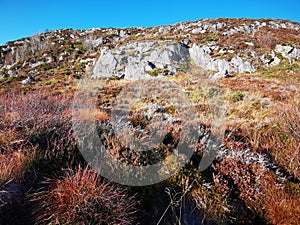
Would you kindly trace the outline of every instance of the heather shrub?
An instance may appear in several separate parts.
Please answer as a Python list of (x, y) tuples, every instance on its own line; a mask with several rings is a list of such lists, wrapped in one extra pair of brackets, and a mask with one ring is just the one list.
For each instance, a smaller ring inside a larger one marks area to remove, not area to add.
[(241, 148), (238, 146), (229, 150), (226, 156), (219, 162), (214, 165), (214, 184), (219, 193), (229, 197), (229, 204), (233, 206), (232, 215), (241, 224), (250, 222), (250, 218), (260, 223), (264, 221), (261, 220), (261, 215), (263, 214), (261, 201), (259, 200), (262, 198), (266, 184), (267, 171), (264, 165), (265, 161), (263, 157), (246, 149)]
[(80, 156), (76, 148), (75, 142), (72, 137), (70, 108), (72, 100), (72, 96), (64, 95), (55, 95), (47, 91), (34, 90), (26, 92), (16, 92), (12, 90), (4, 93), (0, 93), (0, 194), (0, 210), (1, 224), (21, 224), (17, 221), (25, 221), (22, 214), (30, 214), (30, 209), (27, 210), (26, 203), (24, 199), (25, 194), (30, 188), (34, 189), (47, 173), (47, 177), (61, 168), (67, 165), (73, 166)]
[(279, 106), (275, 113), (276, 113), (275, 122), (276, 126), (273, 133), (270, 137), (270, 142), (273, 144), (271, 152), (273, 156), (275, 161), (282, 166), (291, 174), (296, 178), (300, 178), (300, 167), (299, 169), (300, 161), (300, 101), (296, 100), (287, 105), (283, 104)]
[(76, 147), (75, 141), (72, 135), (71, 106), (73, 98), (67, 95), (54, 95), (46, 91), (35, 90), (25, 93), (17, 93), (13, 91), (1, 94), (0, 101), (1, 108), (0, 111), (0, 119), (1, 117), (0, 127), (3, 129), (0, 135), (1, 148), (3, 152), (20, 151), (26, 154), (34, 149), (36, 149), (38, 156), (47, 160), (59, 160), (62, 162), (70, 162), (79, 157)]

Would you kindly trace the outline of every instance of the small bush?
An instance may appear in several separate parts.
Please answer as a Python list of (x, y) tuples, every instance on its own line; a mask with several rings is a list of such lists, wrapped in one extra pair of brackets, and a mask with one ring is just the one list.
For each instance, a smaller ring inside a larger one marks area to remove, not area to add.
[(221, 94), (220, 89), (219, 87), (213, 87), (209, 88), (209, 89), (207, 93), (207, 97), (209, 98), (212, 98), (220, 95)]
[(217, 34), (211, 33), (213, 34), (206, 34), (204, 39), (206, 39), (204, 40), (210, 42), (213, 41), (218, 41), (219, 40), (219, 36)]
[(182, 72), (187, 73), (191, 68), (190, 69), (190, 64), (188, 62), (184, 62), (184, 63), (179, 64), (178, 69), (179, 72)]
[(149, 124), (149, 122), (145, 117), (143, 113), (134, 111), (135, 112), (132, 112), (128, 119), (131, 123), (133, 127), (139, 127), (143, 129)]

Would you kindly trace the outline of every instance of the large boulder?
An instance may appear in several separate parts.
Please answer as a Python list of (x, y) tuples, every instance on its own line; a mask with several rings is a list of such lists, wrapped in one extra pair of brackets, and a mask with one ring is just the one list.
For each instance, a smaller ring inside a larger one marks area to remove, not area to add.
[(147, 72), (151, 71), (154, 67), (163, 69), (168, 71), (171, 73), (176, 73), (180, 64), (187, 63), (189, 62), (189, 52), (187, 48), (177, 43), (167, 43), (145, 42), (135, 42), (133, 43), (129, 43), (124, 46), (111, 50), (107, 49), (101, 52), (101, 55), (97, 61), (93, 70), (93, 77), (108, 77), (106, 78), (124, 76), (125, 79), (133, 80), (149, 76)]

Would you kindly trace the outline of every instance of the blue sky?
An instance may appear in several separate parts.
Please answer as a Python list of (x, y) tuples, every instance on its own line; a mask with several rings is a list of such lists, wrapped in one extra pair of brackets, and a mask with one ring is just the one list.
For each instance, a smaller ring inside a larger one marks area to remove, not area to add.
[(0, 0), (0, 46), (8, 41), (30, 36), (40, 32), (44, 32), (46, 29), (51, 30), (63, 28), (86, 29), (96, 27), (114, 27), (151, 26), (170, 24), (183, 21), (196, 20), (203, 18), (217, 18), (221, 17), (240, 18), (276, 18), (287, 19), (300, 22), (300, 0), (275, 0), (271, 1), (255, 0), (248, 1), (228, 0), (206, 0), (174, 1), (152, 0), (153, 1), (119, 0), (87, 0), (83, 1), (71, 0)]

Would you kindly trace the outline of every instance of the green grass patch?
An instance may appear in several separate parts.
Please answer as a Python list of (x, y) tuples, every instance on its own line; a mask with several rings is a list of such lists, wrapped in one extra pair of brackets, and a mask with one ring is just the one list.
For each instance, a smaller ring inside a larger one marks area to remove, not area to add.
[(233, 103), (240, 101), (242, 101), (244, 99), (244, 95), (241, 91), (238, 91), (234, 92), (231, 96), (230, 101)]
[(155, 68), (150, 71), (147, 71), (145, 72), (151, 76), (155, 77), (164, 73), (165, 70), (161, 68)]

